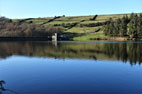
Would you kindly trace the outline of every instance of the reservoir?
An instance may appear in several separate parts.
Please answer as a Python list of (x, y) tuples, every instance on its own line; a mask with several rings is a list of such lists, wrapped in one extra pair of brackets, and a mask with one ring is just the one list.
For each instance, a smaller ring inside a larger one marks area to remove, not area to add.
[(137, 41), (135, 42), (131, 41), (127, 42), (108, 41), (82, 42), (34, 42), (29, 41), (27, 42), (0, 42), (0, 80), (6, 81), (4, 82), (7, 83), (2, 85), (6, 90), (4, 91), (0, 89), (0, 94), (142, 94), (142, 42)]

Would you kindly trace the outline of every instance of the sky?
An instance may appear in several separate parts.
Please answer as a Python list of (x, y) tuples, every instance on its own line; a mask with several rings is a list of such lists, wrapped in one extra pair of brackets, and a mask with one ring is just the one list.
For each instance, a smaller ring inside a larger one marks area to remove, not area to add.
[(0, 0), (0, 16), (4, 16), (10, 18), (32, 18), (43, 17), (60, 16), (64, 15), (69, 16), (83, 16), (87, 15), (106, 14), (114, 14), (129, 13), (133, 13), (131, 12), (138, 13), (142, 13), (142, 0)]

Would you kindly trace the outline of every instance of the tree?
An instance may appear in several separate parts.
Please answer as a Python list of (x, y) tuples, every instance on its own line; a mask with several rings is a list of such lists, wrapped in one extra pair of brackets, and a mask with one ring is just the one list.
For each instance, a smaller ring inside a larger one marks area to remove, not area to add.
[(130, 21), (128, 29), (129, 27), (129, 29), (128, 33), (131, 38), (137, 37), (138, 35), (137, 29), (138, 21), (137, 23), (138, 19), (138, 15), (136, 13), (135, 15), (133, 14), (131, 15), (132, 17)]
[(132, 13), (129, 18), (127, 15), (120, 19), (118, 19), (114, 21), (112, 19), (109, 21), (110, 22), (106, 24), (104, 31), (105, 35), (114, 36), (122, 36), (120, 37), (129, 36), (131, 38), (137, 38), (142, 37), (142, 14), (138, 14), (140, 15)]
[(120, 27), (119, 35), (122, 37), (127, 35), (127, 30), (128, 18), (129, 17), (125, 16), (121, 19), (121, 23), (119, 23)]
[(138, 37), (142, 37), (142, 15), (141, 13), (138, 19), (138, 23), (137, 27)]

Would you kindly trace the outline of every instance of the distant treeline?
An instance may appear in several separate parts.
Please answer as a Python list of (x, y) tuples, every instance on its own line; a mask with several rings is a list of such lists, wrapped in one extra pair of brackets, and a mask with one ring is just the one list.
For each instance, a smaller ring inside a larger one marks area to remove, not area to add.
[(142, 14), (136, 14), (132, 13), (129, 18), (127, 15), (120, 19), (115, 20), (115, 21), (111, 19), (109, 20), (104, 29), (104, 31), (105, 35), (112, 36), (116, 36), (123, 37), (127, 36), (131, 38), (137, 38), (142, 37)]
[(57, 27), (51, 26), (46, 26), (46, 27), (42, 25), (38, 25), (33, 23), (17, 22), (12, 22), (12, 20), (4, 17), (0, 17), (0, 37), (46, 37), (50, 36), (54, 33), (56, 32), (61, 33), (62, 31), (62, 29)]

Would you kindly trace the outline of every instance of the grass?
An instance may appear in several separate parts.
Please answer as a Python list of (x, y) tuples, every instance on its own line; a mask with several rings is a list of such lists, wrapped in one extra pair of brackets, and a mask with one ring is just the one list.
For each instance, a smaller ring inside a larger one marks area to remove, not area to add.
[(92, 33), (99, 29), (100, 28), (101, 28), (101, 26), (99, 27), (73, 27), (73, 28), (66, 31), (66, 32), (75, 33)]
[(91, 18), (93, 18), (93, 16), (72, 16), (68, 17), (62, 17), (58, 19), (55, 20), (57, 21), (75, 21), (88, 20)]
[(11, 21), (16, 22), (20, 21), (18, 20), (20, 19), (14, 19)]
[(32, 21), (34, 23), (38, 24), (42, 24), (50, 20), (51, 19), (53, 18), (38, 18), (36, 19), (29, 20), (25, 21), (28, 22)]
[[(115, 15), (98, 15), (98, 16), (95, 21), (91, 21), (89, 20), (95, 16), (96, 15), (86, 16), (75, 16), (63, 17), (56, 19), (55, 20), (55, 21), (48, 23), (48, 24), (52, 25), (57, 24), (59, 24), (66, 23), (64, 24), (71, 23), (79, 22), (83, 20), (85, 21), (80, 23), (83, 24), (87, 24), (92, 23), (103, 22), (109, 20), (110, 18), (114, 19), (121, 18), (126, 14), (115, 14), (117, 15), (113, 14)], [(26, 22), (28, 22), (32, 21), (37, 24), (41, 24), (48, 21), (49, 20), (54, 18), (52, 17), (47, 17), (45, 18), (34, 18), (30, 20), (26, 20)], [(13, 19), (14, 22), (17, 22), (22, 19)], [(47, 24), (45, 25), (47, 26)], [(129, 14), (128, 15), (129, 17)]]
[(99, 15), (96, 19), (96, 21), (106, 21), (110, 19), (111, 17), (114, 21), (115, 20), (119, 18), (121, 18), (126, 15), (130, 16), (130, 14), (114, 14), (110, 15)]
[(93, 38), (102, 38), (106, 36), (103, 34), (86, 34), (78, 37), (74, 37), (73, 40), (78, 41), (90, 41), (92, 37)]
[(106, 21), (92, 21), (88, 20), (90, 21), (86, 21), (79, 23), (82, 24), (87, 24), (96, 23), (101, 22), (99, 23), (104, 22)]
[(79, 22), (77, 21), (55, 21), (51, 22), (44, 25), (53, 25), (57, 24), (62, 25), (64, 22), (64, 24), (68, 24), (69, 22), (69, 24)]

